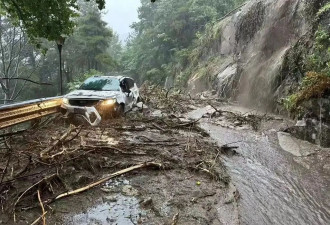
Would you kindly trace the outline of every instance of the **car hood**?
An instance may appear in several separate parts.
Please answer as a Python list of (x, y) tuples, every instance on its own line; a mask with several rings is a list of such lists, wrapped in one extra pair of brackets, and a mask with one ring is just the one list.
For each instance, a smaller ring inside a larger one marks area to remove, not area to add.
[(76, 90), (64, 96), (69, 99), (103, 99), (116, 98), (120, 97), (121, 93), (120, 91), (100, 91), (82, 90)]

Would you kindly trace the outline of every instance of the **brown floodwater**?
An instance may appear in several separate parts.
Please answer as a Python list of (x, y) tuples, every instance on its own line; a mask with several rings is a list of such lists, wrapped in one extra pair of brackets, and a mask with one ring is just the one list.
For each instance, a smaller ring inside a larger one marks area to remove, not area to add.
[[(243, 129), (227, 128), (231, 126), (222, 126), (216, 125), (212, 119), (203, 119), (200, 126), (209, 133), (212, 139), (216, 141), (220, 146), (229, 143), (234, 143), (228, 146), (238, 146), (237, 151), (239, 155), (229, 156), (224, 156), (223, 159), (233, 182), (240, 193), (239, 205), (240, 220), (242, 224), (281, 224), (285, 225), (292, 224), (302, 225), (305, 224), (330, 224), (330, 163), (329, 159), (330, 149), (322, 149), (317, 146), (294, 139), (287, 138), (281, 141), (281, 147), (279, 144), (279, 139), (278, 130), (271, 126), (261, 132), (255, 132), (250, 129)], [(189, 116), (196, 119), (206, 112), (210, 111), (209, 107), (204, 110), (200, 109), (189, 114)], [(298, 152), (300, 154), (292, 154)]]

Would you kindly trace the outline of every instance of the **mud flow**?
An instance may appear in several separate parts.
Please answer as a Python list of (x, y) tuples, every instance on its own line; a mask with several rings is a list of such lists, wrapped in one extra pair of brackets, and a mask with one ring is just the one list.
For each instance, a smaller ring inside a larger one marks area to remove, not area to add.
[[(299, 146), (310, 146), (297, 148), (297, 142), (286, 134), (278, 132), (292, 123), (272, 115), (261, 114), (233, 106), (210, 95), (195, 99), (173, 92), (168, 92), (153, 86), (145, 86), (142, 90), (145, 102), (121, 118), (102, 122), (97, 128), (79, 124), (72, 125), (59, 116), (42, 121), (38, 126), (17, 135), (3, 137), (1, 144), (1, 154), (0, 165), (2, 169), (0, 192), (1, 207), (0, 224), (103, 224), (232, 224), (327, 224), (329, 220), (329, 175), (328, 150), (298, 142)], [(289, 141), (294, 140), (294, 145)]]
[[(329, 165), (329, 150), (295, 138), (282, 131), (293, 123), (277, 116), (260, 114), (263, 118), (259, 124), (257, 130), (252, 130), (253, 126), (228, 119), (229, 115), (211, 119), (202, 118), (200, 126), (209, 133), (212, 139), (216, 140), (219, 146), (227, 145), (236, 147), (236, 154), (224, 155), (223, 161), (233, 182), (236, 186), (240, 194), (239, 206), (241, 223), (246, 224), (328, 224), (330, 220), (330, 214)], [(222, 105), (219, 109), (225, 110), (247, 116), (251, 114), (258, 115), (256, 111), (239, 107)], [(207, 113), (213, 112), (211, 107), (205, 107), (188, 113), (189, 117), (196, 119)]]

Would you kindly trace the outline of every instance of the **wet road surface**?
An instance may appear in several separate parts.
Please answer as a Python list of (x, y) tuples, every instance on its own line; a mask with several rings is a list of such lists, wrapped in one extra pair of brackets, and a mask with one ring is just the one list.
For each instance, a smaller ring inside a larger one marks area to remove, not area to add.
[[(278, 133), (277, 129), (271, 129), (260, 132), (255, 132), (250, 129), (245, 129), (241, 130), (224, 127), (214, 124), (211, 119), (202, 119), (201, 123), (201, 127), (209, 133), (212, 139), (216, 141), (220, 146), (229, 143), (234, 143), (228, 146), (238, 146), (238, 155), (223, 157), (226, 166), (233, 182), (240, 193), (239, 206), (240, 219), (242, 224), (281, 224), (285, 225), (290, 224), (330, 224), (330, 204), (329, 149), (321, 149), (316, 146), (311, 145), (303, 146), (307, 143), (296, 143), (300, 140), (290, 139), (292, 140), (281, 140), (281, 145), (287, 145), (287, 148), (297, 145), (304, 149), (309, 149), (309, 154), (295, 155), (289, 152), (285, 151), (279, 146)], [(190, 117), (197, 118), (203, 114), (203, 110), (199, 109), (197, 111), (190, 113)]]

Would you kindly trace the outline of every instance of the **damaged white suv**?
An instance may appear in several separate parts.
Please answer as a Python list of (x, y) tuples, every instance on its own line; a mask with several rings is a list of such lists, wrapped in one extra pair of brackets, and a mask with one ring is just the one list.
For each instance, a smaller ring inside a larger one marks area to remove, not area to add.
[(131, 109), (140, 99), (138, 87), (132, 78), (120, 76), (93, 76), (84, 81), (84, 83), (76, 90), (64, 96), (61, 108), (66, 117), (69, 117), (77, 115), (83, 116), (91, 125), (95, 126), (101, 122), (101, 118), (107, 118), (116, 117)]

